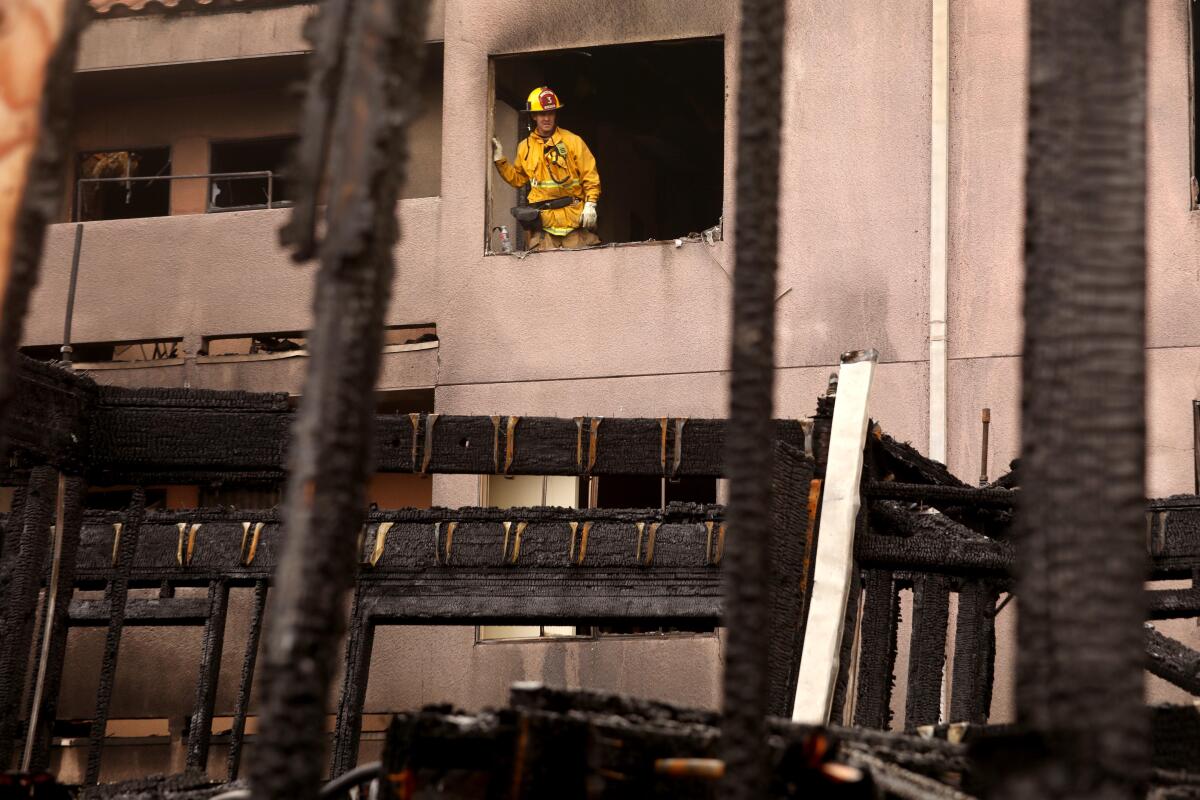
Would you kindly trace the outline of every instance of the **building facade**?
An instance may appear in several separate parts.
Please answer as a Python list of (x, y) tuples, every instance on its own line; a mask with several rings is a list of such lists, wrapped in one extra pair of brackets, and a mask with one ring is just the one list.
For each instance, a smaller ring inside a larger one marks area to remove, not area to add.
[[(735, 117), (737, 74), (738, 4), (730, 0), (552, 0), (535, 8), (511, 0), (435, 0), (428, 30), (422, 113), (412, 128), (409, 179), (397, 211), (402, 226), (379, 392), (381, 411), (572, 416), (720, 417), (726, 415), (729, 312), (734, 251)], [(808, 417), (842, 351), (873, 346), (881, 354), (870, 412), (889, 433), (937, 455), (964, 481), (979, 477), (981, 408), (991, 408), (990, 477), (996, 478), (1018, 454), (1027, 22), (1025, 3), (964, 0), (791, 1), (787, 35), (781, 198), (776, 404), (778, 416)], [(314, 269), (291, 263), (276, 234), (287, 215), (286, 145), (297, 134), (311, 4), (239, 0), (181, 9), (104, 0), (84, 38), (78, 64), (76, 152), (59, 224), (51, 227), (26, 336), (27, 353), (56, 354), (62, 343), (71, 265), (82, 225), (71, 339), (78, 368), (102, 383), (301, 393)], [(1200, 388), (1200, 219), (1196, 207), (1192, 2), (1151, 0), (1148, 127), (1148, 497), (1195, 490), (1195, 402)], [(613, 690), (709, 707), (719, 703), (721, 639), (717, 632), (640, 632), (404, 628), (379, 633), (365, 710), (373, 715), (442, 701), (473, 709), (500, 702), (516, 679)], [(596, 152), (604, 190), (598, 207), (605, 246), (579, 251), (505, 254), (497, 234), (516, 198), (491, 168), (492, 135), (512, 154), (521, 131), (520, 100), (542, 81), (563, 94), (562, 125), (585, 135)], [(128, 742), (106, 761), (106, 779), (173, 769), (181, 762), (178, 740), (190, 705), (199, 634), (147, 628), (128, 634), (110, 730)], [(453, 476), (378, 476), (370, 494), (380, 506), (599, 501), (606, 488)], [(73, 632), (60, 716), (87, 718), (94, 693), (85, 665), (96, 659), (103, 633)], [(160, 486), (164, 505), (273, 502), (261, 488)], [(1011, 718), (1014, 602), (1002, 617), (993, 720)], [(224, 674), (235, 675), (245, 634), (231, 619)], [(1148, 689), (1159, 700), (1177, 696), (1153, 678)], [(1197, 636), (1182, 623), (1164, 630), (1189, 642)], [(222, 704), (232, 708), (233, 683), (221, 682)], [(69, 740), (60, 755), (64, 770), (75, 768)], [(902, 679), (892, 705), (903, 714)], [(946, 316), (936, 319), (944, 284)]]

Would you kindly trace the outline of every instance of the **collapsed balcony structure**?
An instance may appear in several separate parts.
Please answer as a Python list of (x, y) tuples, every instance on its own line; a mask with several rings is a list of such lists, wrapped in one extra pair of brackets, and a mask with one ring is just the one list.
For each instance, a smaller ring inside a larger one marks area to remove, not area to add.
[[(403, 798), (448, 783), (455, 797), (638, 796), (753, 797), (845, 792), (846, 796), (1196, 796), (1200, 724), (1195, 707), (1146, 708), (1140, 696), (1143, 666), (1194, 694), (1200, 655), (1144, 625), (1150, 619), (1200, 616), (1200, 589), (1144, 590), (1146, 578), (1193, 578), (1200, 567), (1200, 497), (1144, 502), (1141, 486), (1144, 439), (1144, 4), (1034, 2), (1028, 194), (1024, 460), (1017, 475), (976, 489), (866, 420), (871, 353), (848, 354), (842, 369), (867, 377), (822, 399), (811, 421), (771, 420), (782, 2), (744, 0), (741, 56), (740, 141), (731, 415), (727, 420), (397, 416), (377, 416), (371, 407), (404, 161), (405, 81), (413, 78), (424, 4), (329, 0), (321, 12), (298, 179), (302, 196), (284, 238), (301, 258), (320, 257), (312, 369), (298, 416), (282, 396), (101, 388), (67, 371), (14, 359), (40, 233), (38, 208), (54, 170), (32, 176), (12, 279), (5, 284), (0, 381), (9, 484), (21, 487), (0, 539), (4, 623), (0, 651), (0, 754), (28, 770), (47, 767), (67, 629), (96, 624), (108, 629), (86, 776), (98, 780), (104, 724), (123, 628), (139, 624), (203, 625), (205, 640), (187, 746), (188, 767), (206, 768), (229, 587), (253, 586), (255, 602), (226, 777), (237, 778), (259, 636), (266, 642), (260, 737), (249, 775), (256, 796), (317, 798), (325, 773), (323, 713), (344, 627), (341, 599), (353, 596), (328, 794), (368, 777), (353, 768), (374, 626), (415, 621), (709, 620), (727, 625), (726, 700), (721, 715), (597, 695), (517, 687), (510, 708), (471, 716), (435, 708), (396, 718), (382, 763), (370, 773)], [(545, 508), (366, 512), (361, 488), (371, 467), (413, 473), (719, 476), (731, 479), (730, 505), (606, 511)], [(290, 482), (284, 510), (147, 512), (140, 488), (125, 512), (85, 513), (86, 485), (236, 478)], [(988, 727), (999, 594), (1016, 592), (1022, 614), (1017, 726)], [(899, 589), (914, 589), (905, 733), (887, 733), (899, 627)], [(93, 790), (105, 796), (213, 796), (228, 789), (193, 775)], [(941, 700), (951, 595), (957, 595), (950, 703)], [(326, 180), (337, 183), (318, 238), (317, 199)], [(833, 727), (854, 686), (853, 727)], [(54, 128), (47, 128), (38, 167), (55, 158)], [(825, 658), (806, 658), (819, 621)], [(155, 600), (128, 597), (134, 586), (162, 587)], [(173, 596), (180, 586), (206, 586), (205, 599)], [(69, 60), (73, 25), (65, 24), (59, 61)], [(57, 89), (49, 78), (45, 110), (61, 111)], [(104, 600), (74, 598), (76, 590), (99, 588)]]
[[(83, 510), (85, 486), (239, 478), (274, 482), (283, 478), (294, 412), (285, 396), (106, 388), (60, 368), (23, 360), (5, 483), (21, 487), (13, 512), (4, 516), (5, 652), (27, 655), (4, 660), (5, 752), (19, 758), (28, 744), (31, 769), (48, 768), (67, 632), (76, 626), (108, 630), (87, 759), (89, 782), (99, 779), (107, 714), (124, 630), (134, 626), (189, 626), (203, 629), (204, 642), (186, 748), (188, 768), (205, 770), (231, 589), (253, 588), (252, 617), (225, 771), (230, 782), (241, 776), (245, 724), (268, 598), (287, 534), (278, 509), (145, 510), (143, 492), (126, 511)], [(911, 785), (961, 771), (967, 790), (979, 790), (968, 748), (991, 745), (1010, 730), (987, 727), (995, 652), (994, 619), (1014, 587), (1013, 508), (1020, 494), (1016, 473), (983, 488), (969, 486), (871, 423), (860, 484), (864, 503), (853, 545), (855, 567), (831, 714), (838, 721), (851, 701), (854, 728), (831, 728), (829, 756)], [(353, 543), (357, 565), (330, 774), (337, 776), (354, 769), (374, 630), (381, 625), (613, 622), (719, 624), (724, 617), (722, 574), (728, 542), (725, 507), (680, 504), (661, 509), (445, 508), (369, 512)], [(376, 468), (421, 474), (725, 475), (725, 420), (482, 417), (381, 414), (376, 421)], [(628, 717), (646, 760), (624, 766), (657, 786), (717, 791), (701, 774), (669, 775), (673, 758), (716, 758), (720, 716), (596, 696), (521, 689), (511, 711), (463, 723), (464, 716), (433, 710), (402, 717), (388, 738), (423, 745), (388, 750), (417, 776), (471, 768), (455, 755), (486, 747), (498, 758), (516, 743), (511, 714), (552, 712), (545, 735), (570, 726), (571, 712)], [(837, 396), (823, 397), (812, 419), (776, 421), (771, 540), (770, 714), (791, 717), (820, 535), (819, 512)], [(1200, 499), (1182, 496), (1146, 504), (1146, 547), (1153, 579), (1188, 577), (1200, 566)], [(1200, 745), (1200, 714), (1183, 707), (1155, 711), (1156, 740), (1173, 744), (1155, 757), (1160, 781), (1187, 767), (1179, 756)], [(1197, 654), (1147, 626), (1146, 658), (1151, 672), (1195, 692)], [(904, 734), (889, 734), (903, 589), (913, 589)], [(1200, 594), (1194, 589), (1160, 589), (1147, 592), (1149, 620), (1200, 616)], [(47, 537), (60, 500), (63, 517), (57, 576), (51, 576)], [(819, 729), (779, 723), (775, 729), (800, 750)], [(38, 594), (53, 586), (57, 600), (51, 618), (37, 614)], [(42, 682), (37, 712), (19, 699), (36, 678)], [(813, 778), (817, 765), (793, 757), (788, 768)], [(942, 712), (943, 670), (952, 671), (950, 706)], [(41, 677), (28, 671), (30, 653), (47, 664)], [(160, 589), (156, 598), (129, 597), (137, 587)], [(57, 473), (77, 473), (56, 496)], [(175, 596), (175, 589), (204, 588), (207, 596)], [(72, 595), (100, 588), (104, 599), (80, 599)], [(551, 769), (539, 780), (558, 786), (562, 775)], [(526, 758), (533, 765), (540, 751), (535, 738)], [(676, 743), (664, 751), (654, 743), (660, 735)]]

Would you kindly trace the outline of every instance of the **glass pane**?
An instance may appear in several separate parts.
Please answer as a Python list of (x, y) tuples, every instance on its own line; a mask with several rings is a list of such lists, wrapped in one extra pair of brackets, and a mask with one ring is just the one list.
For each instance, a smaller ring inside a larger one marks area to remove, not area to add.
[(543, 635), (547, 637), (566, 636), (575, 636), (577, 629), (575, 626), (543, 626)]
[(479, 626), (479, 641), (492, 640), (540, 638), (541, 627), (536, 625), (530, 626), (485, 626)]

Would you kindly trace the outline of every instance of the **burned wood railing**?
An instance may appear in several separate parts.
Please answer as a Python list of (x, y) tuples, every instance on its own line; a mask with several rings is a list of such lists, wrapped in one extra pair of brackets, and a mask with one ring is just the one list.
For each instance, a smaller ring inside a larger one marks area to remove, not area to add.
[[(333, 771), (342, 772), (354, 763), (374, 630), (385, 624), (635, 621), (657, 625), (718, 623), (723, 613), (721, 573), (726, 533), (722, 506), (673, 506), (666, 509), (414, 509), (370, 513), (357, 541), (358, 566)], [(97, 781), (123, 628), (131, 626), (203, 626), (203, 645), (187, 747), (187, 767), (206, 768), (231, 588), (253, 587), (254, 599), (229, 747), (228, 777), (238, 775), (249, 699), (266, 602), (284, 539), (279, 511), (207, 509), (145, 512), (142, 491), (126, 512), (91, 512), (73, 529), (71, 574), (52, 638), (62, 641), (70, 627), (107, 627), (86, 779)], [(210, 479), (277, 479), (283, 475), (292, 410), (284, 396), (164, 390), (112, 390), (50, 368), (33, 368), (64, 410), (58, 418), (62, 435), (29, 434), (16, 442), (8, 480), (54, 473), (47, 465), (79, 468), (92, 483), (178, 483)], [(725, 420), (569, 418), (415, 414), (380, 416), (376, 426), (377, 467), (385, 471), (437, 474), (722, 476)], [(779, 590), (800, 585), (807, 565), (804, 543), (812, 533), (812, 425), (787, 420), (774, 423), (777, 438), (775, 506), (772, 511), (772, 584)], [(794, 689), (803, 595), (781, 590), (771, 612), (773, 630), (792, 631), (772, 645), (769, 681), (773, 706), (782, 714)], [(41, 528), (41, 489), (20, 492), (21, 507), (1, 521), (4, 528)], [(35, 764), (47, 764), (55, 714), (50, 706), (35, 731)], [(49, 654), (50, 685), (57, 687), (64, 666), (60, 647)], [(9, 534), (3, 562), (20, 557), (19, 534)], [(106, 591), (103, 600), (71, 598), (74, 588)], [(158, 598), (129, 597), (130, 588), (160, 588)], [(207, 596), (175, 596), (182, 587), (203, 587)], [(16, 713), (9, 715), (14, 736), (19, 732)], [(36, 598), (38, 580), (22, 593)], [(24, 547), (26, 558), (42, 559)]]

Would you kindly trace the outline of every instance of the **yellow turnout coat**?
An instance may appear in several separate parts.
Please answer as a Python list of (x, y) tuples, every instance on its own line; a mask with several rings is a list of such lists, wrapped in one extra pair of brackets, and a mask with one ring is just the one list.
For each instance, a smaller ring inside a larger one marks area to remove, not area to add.
[(584, 141), (577, 135), (560, 127), (548, 139), (544, 139), (535, 132), (519, 143), (515, 160), (511, 162), (505, 159), (495, 162), (502, 178), (515, 189), (530, 184), (528, 200), (532, 203), (568, 196), (576, 198), (576, 202), (563, 208), (541, 211), (542, 226), (549, 233), (562, 236), (579, 227), (584, 201), (597, 202), (600, 195), (600, 179), (594, 157)]

